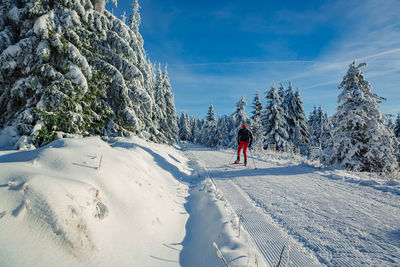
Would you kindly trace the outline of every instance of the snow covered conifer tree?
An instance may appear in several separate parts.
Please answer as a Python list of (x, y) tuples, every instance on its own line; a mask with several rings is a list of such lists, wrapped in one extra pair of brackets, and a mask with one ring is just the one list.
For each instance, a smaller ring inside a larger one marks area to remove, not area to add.
[(251, 120), (247, 115), (245, 111), (245, 106), (247, 105), (247, 101), (243, 95), (240, 101), (236, 103), (236, 109), (234, 113), (231, 116), (233, 123), (233, 128), (230, 133), (230, 141), (231, 139), (230, 147), (234, 147), (237, 146), (237, 134), (239, 130), (243, 124), (249, 125), (251, 124)]
[(191, 116), (189, 117), (190, 121), (190, 135), (191, 137), (190, 142), (191, 140), (194, 144), (194, 140), (195, 136), (194, 138), (195, 133), (194, 132), (196, 128), (196, 118), (195, 118)]
[(331, 127), (328, 116), (323, 110), (321, 106), (318, 107), (318, 109), (315, 105), (313, 110), (310, 114), (308, 122), (310, 133), (311, 141), (313, 146), (321, 146), (322, 149), (325, 149), (327, 147), (328, 143), (332, 136), (331, 129)]
[(23, 140), (19, 144), (31, 142), (39, 146), (70, 133), (84, 135), (98, 134), (105, 135), (114, 135), (141, 134), (159, 142), (173, 142), (177, 135), (165, 137), (156, 131), (159, 127), (156, 117), (157, 106), (154, 97), (154, 69), (146, 57), (140, 32), (133, 31), (120, 20), (104, 9), (105, 0), (82, 0), (78, 1), (64, 0), (52, 1), (26, 0), (22, 5), (16, 4), (21, 1), (0, 1), (0, 127), (13, 126)]
[(217, 121), (215, 117), (215, 112), (212, 104), (211, 103), (206, 117), (205, 122), (203, 125), (202, 133), (202, 137), (201, 141), (204, 145), (212, 147), (216, 146), (218, 141), (217, 122)]
[(338, 164), (344, 168), (356, 171), (376, 172), (393, 173), (398, 167), (394, 155), (395, 151), (394, 148), (397, 140), (392, 132), (388, 130), (384, 123), (386, 119), (383, 113), (379, 111), (379, 104), (383, 98), (371, 92), (372, 85), (364, 79), (364, 74), (360, 68), (367, 66), (365, 62), (357, 66), (355, 60), (349, 67), (347, 72), (338, 88), (342, 90), (338, 98), (339, 105), (336, 112), (333, 117), (334, 128), (333, 135), (330, 145), (326, 150), (324, 158), (327, 163), (334, 164)]
[(310, 138), (309, 127), (307, 122), (307, 118), (303, 107), (303, 103), (300, 96), (300, 91), (299, 87), (296, 91), (295, 96), (295, 102), (296, 106), (295, 107), (296, 129), (297, 134), (295, 139), (297, 144), (300, 145), (304, 145), (309, 143), (310, 142)]
[(192, 130), (193, 142), (196, 143), (201, 143), (202, 137), (202, 131), (203, 121), (200, 119), (195, 119), (193, 124), (192, 126)]
[(292, 142), (296, 147), (298, 146), (302, 147), (310, 141), (310, 135), (308, 129), (308, 125), (306, 116), (303, 108), (303, 104), (301, 100), (299, 90), (296, 91), (296, 94), (293, 90), (292, 84), (290, 81), (288, 90), (286, 92), (283, 104), (282, 105), (285, 112), (285, 116), (287, 123), (286, 128), (289, 135), (288, 141)]
[(251, 118), (254, 120), (258, 120), (260, 117), (262, 112), (263, 106), (260, 100), (259, 93), (257, 92), (254, 98), (252, 103), (253, 105), (253, 111), (251, 113), (254, 115)]
[(310, 128), (310, 133), (312, 141), (313, 146), (314, 145), (318, 144), (319, 129), (318, 124), (317, 108), (314, 104), (314, 107), (312, 111), (310, 112), (308, 120), (308, 124)]
[(399, 138), (400, 138), (400, 113), (398, 113), (394, 126), (394, 132), (396, 137)]
[(263, 108), (263, 106), (260, 100), (259, 93), (257, 92), (254, 98), (252, 103), (253, 105), (253, 110), (251, 113), (253, 114), (251, 118), (252, 119), (251, 130), (253, 133), (254, 137), (257, 141), (258, 138), (258, 135), (259, 129), (261, 126), (261, 116)]
[(284, 112), (281, 106), (280, 97), (277, 91), (275, 84), (273, 84), (270, 90), (266, 92), (267, 103), (261, 118), (261, 122), (262, 126), (260, 129), (260, 135), (263, 139), (264, 149), (266, 149), (269, 144), (275, 144), (278, 151), (279, 150), (284, 150), (286, 142), (288, 135), (285, 125), (287, 123), (283, 114)]
[(192, 125), (191, 125), (193, 121), (191, 117), (186, 113), (185, 114), (185, 120), (187, 124), (188, 136), (188, 141), (192, 141), (193, 139), (192, 132), (191, 128), (192, 130)]
[(129, 20), (130, 24), (130, 28), (136, 33), (140, 32), (139, 31), (139, 28), (141, 23), (141, 19), (139, 11), (140, 10), (140, 6), (138, 2), (138, 0), (134, 0), (133, 4), (132, 5), (132, 13)]
[(234, 127), (232, 117), (230, 116), (224, 115), (220, 117), (218, 123), (218, 143), (217, 145), (221, 147), (229, 147), (231, 143), (230, 134), (233, 128)]
[(172, 88), (169, 79), (168, 75), (167, 66), (166, 66), (162, 75), (162, 83), (161, 85), (163, 94), (165, 101), (165, 114), (166, 116), (163, 121), (165, 125), (160, 125), (164, 131), (164, 135), (167, 136), (169, 141), (173, 143), (177, 142), (178, 136), (178, 130), (177, 117), (174, 100), (174, 96), (172, 93)]
[(211, 103), (206, 117), (207, 122), (208, 121), (216, 121), (215, 115), (215, 111), (212, 104)]
[(182, 112), (180, 117), (179, 124), (179, 136), (180, 140), (187, 141), (191, 139), (191, 132), (187, 114), (184, 112)]
[(236, 103), (236, 111), (232, 114), (235, 120), (235, 127), (241, 127), (242, 124), (248, 124), (250, 119), (249, 118), (245, 112), (245, 106), (247, 105), (247, 101), (246, 101), (244, 96), (243, 95), (240, 101)]
[[(286, 92), (284, 87), (281, 81), (280, 84), (278, 91), (278, 95), (279, 93), (281, 103), (284, 103)], [(291, 82), (290, 85), (291, 87)]]

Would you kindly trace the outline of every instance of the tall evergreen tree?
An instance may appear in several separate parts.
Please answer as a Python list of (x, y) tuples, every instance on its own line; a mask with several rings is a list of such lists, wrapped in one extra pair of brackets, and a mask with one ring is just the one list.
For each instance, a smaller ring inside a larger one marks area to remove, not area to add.
[(162, 126), (161, 125), (162, 129), (165, 129), (166, 135), (171, 143), (175, 143), (177, 141), (178, 137), (178, 133), (177, 116), (175, 107), (174, 96), (172, 92), (172, 87), (170, 83), (168, 75), (167, 67), (166, 65), (162, 76), (163, 78), (163, 83), (162, 85), (164, 93), (165, 103), (165, 110), (166, 118), (163, 120), (167, 123), (166, 124)]
[(214, 108), (212, 104), (211, 103), (206, 117), (207, 122), (208, 121), (216, 121), (215, 112)]
[(217, 145), (220, 147), (229, 147), (231, 143), (230, 134), (230, 133), (234, 127), (233, 121), (231, 116), (224, 115), (219, 117), (218, 124), (218, 141)]
[(132, 30), (120, 20), (104, 9), (105, 0), (89, 0), (75, 1), (67, 0), (51, 1), (27, 0), (22, 4), (17, 1), (0, 1), (0, 8), (0, 128), (13, 125), (23, 140), (39, 146), (71, 133), (84, 135), (93, 134), (109, 135), (142, 134), (159, 142), (173, 142), (172, 136), (167, 138), (158, 133), (159, 126), (155, 114), (157, 107), (154, 94), (155, 84), (154, 68), (147, 58), (137, 23), (137, 31)]
[[(286, 92), (284, 87), (281, 81), (279, 86), (278, 93), (279, 94), (281, 103), (284, 103)], [(291, 82), (290, 85), (291, 87)]]
[(236, 111), (232, 114), (235, 122), (235, 126), (236, 128), (241, 127), (242, 124), (248, 124), (249, 122), (249, 118), (246, 113), (245, 111), (245, 107), (247, 104), (247, 102), (244, 96), (243, 95), (240, 101), (236, 103)]
[(244, 124), (248, 125), (252, 123), (250, 119), (247, 115), (245, 111), (245, 108), (247, 104), (247, 102), (244, 96), (242, 96), (242, 98), (235, 104), (236, 108), (235, 112), (231, 115), (231, 119), (233, 123), (233, 127), (229, 135), (231, 140), (230, 147), (236, 147), (237, 145), (237, 134), (242, 125)]
[(275, 84), (273, 84), (270, 90), (266, 92), (266, 97), (267, 103), (264, 111), (261, 118), (262, 127), (260, 129), (260, 135), (262, 136), (264, 149), (266, 149), (269, 144), (275, 144), (278, 151), (279, 150), (284, 150), (288, 134), (285, 127), (286, 123), (287, 123), (283, 114), (284, 112), (281, 106), (280, 97), (277, 91)]
[(132, 5), (132, 13), (129, 19), (130, 25), (131, 30), (136, 33), (138, 33), (141, 22), (141, 18), (139, 10), (140, 10), (140, 6), (138, 2), (138, 0), (134, 0), (133, 4)]
[(325, 149), (327, 147), (328, 143), (332, 136), (331, 127), (330, 122), (328, 116), (323, 110), (321, 106), (318, 107), (318, 109), (315, 105), (313, 110), (310, 114), (308, 122), (310, 132), (311, 142), (313, 146), (321, 146), (322, 149)]
[(201, 143), (201, 139), (202, 139), (201, 135), (202, 129), (202, 124), (203, 124), (202, 120), (195, 118), (193, 118), (192, 129), (192, 139), (193, 143)]
[(187, 141), (189, 141), (191, 138), (191, 132), (190, 125), (187, 114), (184, 112), (182, 112), (180, 117), (179, 124), (179, 136), (180, 140)]
[(304, 145), (309, 143), (310, 142), (310, 138), (309, 127), (307, 122), (307, 118), (303, 107), (303, 103), (300, 96), (300, 91), (299, 87), (296, 91), (295, 96), (295, 108), (296, 130), (296, 135), (295, 139), (297, 144), (300, 145)]
[(252, 107), (253, 109), (251, 113), (253, 114), (251, 118), (252, 120), (251, 126), (251, 130), (253, 133), (254, 138), (257, 140), (258, 138), (258, 133), (261, 126), (261, 116), (263, 108), (263, 106), (260, 99), (259, 94), (257, 91), (256, 94), (254, 98), (252, 103)]
[(349, 67), (348, 71), (338, 88), (342, 91), (338, 98), (339, 105), (336, 112), (333, 117), (334, 128), (332, 141), (326, 151), (325, 161), (331, 164), (338, 164), (344, 168), (356, 171), (379, 172), (391, 173), (397, 169), (397, 163), (394, 156), (396, 140), (393, 133), (386, 128), (385, 123), (385, 116), (379, 110), (379, 104), (383, 98), (371, 92), (372, 85), (364, 79), (364, 74), (360, 68), (367, 66), (365, 62), (357, 66), (355, 60)]
[(310, 135), (308, 129), (307, 119), (304, 111), (303, 104), (301, 100), (299, 90), (296, 91), (296, 94), (293, 90), (292, 84), (290, 81), (288, 89), (286, 92), (283, 104), (282, 105), (285, 113), (285, 117), (287, 122), (286, 129), (289, 135), (288, 141), (292, 142), (296, 146), (303, 146), (310, 141)]
[(207, 114), (206, 119), (203, 125), (202, 134), (202, 138), (201, 140), (202, 144), (206, 145), (207, 146), (214, 147), (217, 145), (218, 139), (217, 125), (217, 121), (215, 117), (215, 112), (212, 104), (211, 103)]
[(256, 94), (254, 98), (253, 99), (252, 105), (253, 111), (251, 113), (253, 114), (251, 118), (254, 120), (258, 120), (260, 117), (262, 112), (263, 106), (260, 100), (259, 94), (257, 91)]

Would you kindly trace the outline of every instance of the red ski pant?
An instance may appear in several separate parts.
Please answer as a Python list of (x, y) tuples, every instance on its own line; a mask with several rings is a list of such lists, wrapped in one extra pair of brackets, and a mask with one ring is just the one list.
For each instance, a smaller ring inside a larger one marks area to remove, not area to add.
[(240, 141), (238, 148), (237, 155), (238, 153), (238, 157), (240, 157), (240, 152), (243, 146), (243, 150), (244, 158), (247, 159), (247, 154), (248, 142), (242, 141)]

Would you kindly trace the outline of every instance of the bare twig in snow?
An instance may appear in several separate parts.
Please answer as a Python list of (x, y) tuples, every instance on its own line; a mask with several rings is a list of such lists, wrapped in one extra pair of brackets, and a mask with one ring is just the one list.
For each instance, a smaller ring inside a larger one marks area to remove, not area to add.
[(100, 170), (102, 162), (103, 155), (101, 155), (100, 162), (99, 163), (98, 170)]
[(230, 267), (229, 266), (226, 260), (223, 256), (221, 251), (219, 249), (216, 243), (214, 242), (213, 241), (213, 245), (216, 250), (217, 254), (218, 257), (223, 260), (223, 261), (226, 266), (226, 267)]
[(279, 267), (281, 262), (282, 257), (285, 247), (286, 246), (283, 246), (282, 251), (281, 251), (279, 260), (276, 266), (277, 267)]

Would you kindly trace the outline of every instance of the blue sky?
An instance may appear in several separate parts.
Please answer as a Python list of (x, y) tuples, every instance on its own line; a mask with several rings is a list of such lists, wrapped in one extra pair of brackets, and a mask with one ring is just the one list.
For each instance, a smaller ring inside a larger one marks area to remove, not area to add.
[[(291, 80), (294, 86), (299, 88), (307, 115), (315, 105), (321, 105), (331, 115), (335, 112), (337, 104), (336, 100), (339, 93), (338, 87), (350, 63), (355, 59), (359, 62), (368, 62), (368, 67), (364, 68), (366, 79), (373, 85), (373, 91), (388, 99), (380, 105), (383, 112), (395, 114), (400, 111), (400, 0), (299, 1), (295, 0), (265, 1), (213, 0), (140, 0), (142, 23), (140, 30), (145, 42), (144, 46), (152, 62), (167, 64), (175, 98), (177, 112), (185, 111), (196, 117), (203, 117), (207, 112), (209, 105), (213, 104), (217, 115), (233, 113), (236, 103), (244, 95), (248, 101), (247, 112), (251, 111), (251, 103), (257, 90), (263, 98), (264, 92), (270, 88), (273, 82), (287, 84)], [(110, 1), (106, 7), (118, 17), (125, 11), (130, 14), (132, 1), (120, 1), (117, 8)]]

